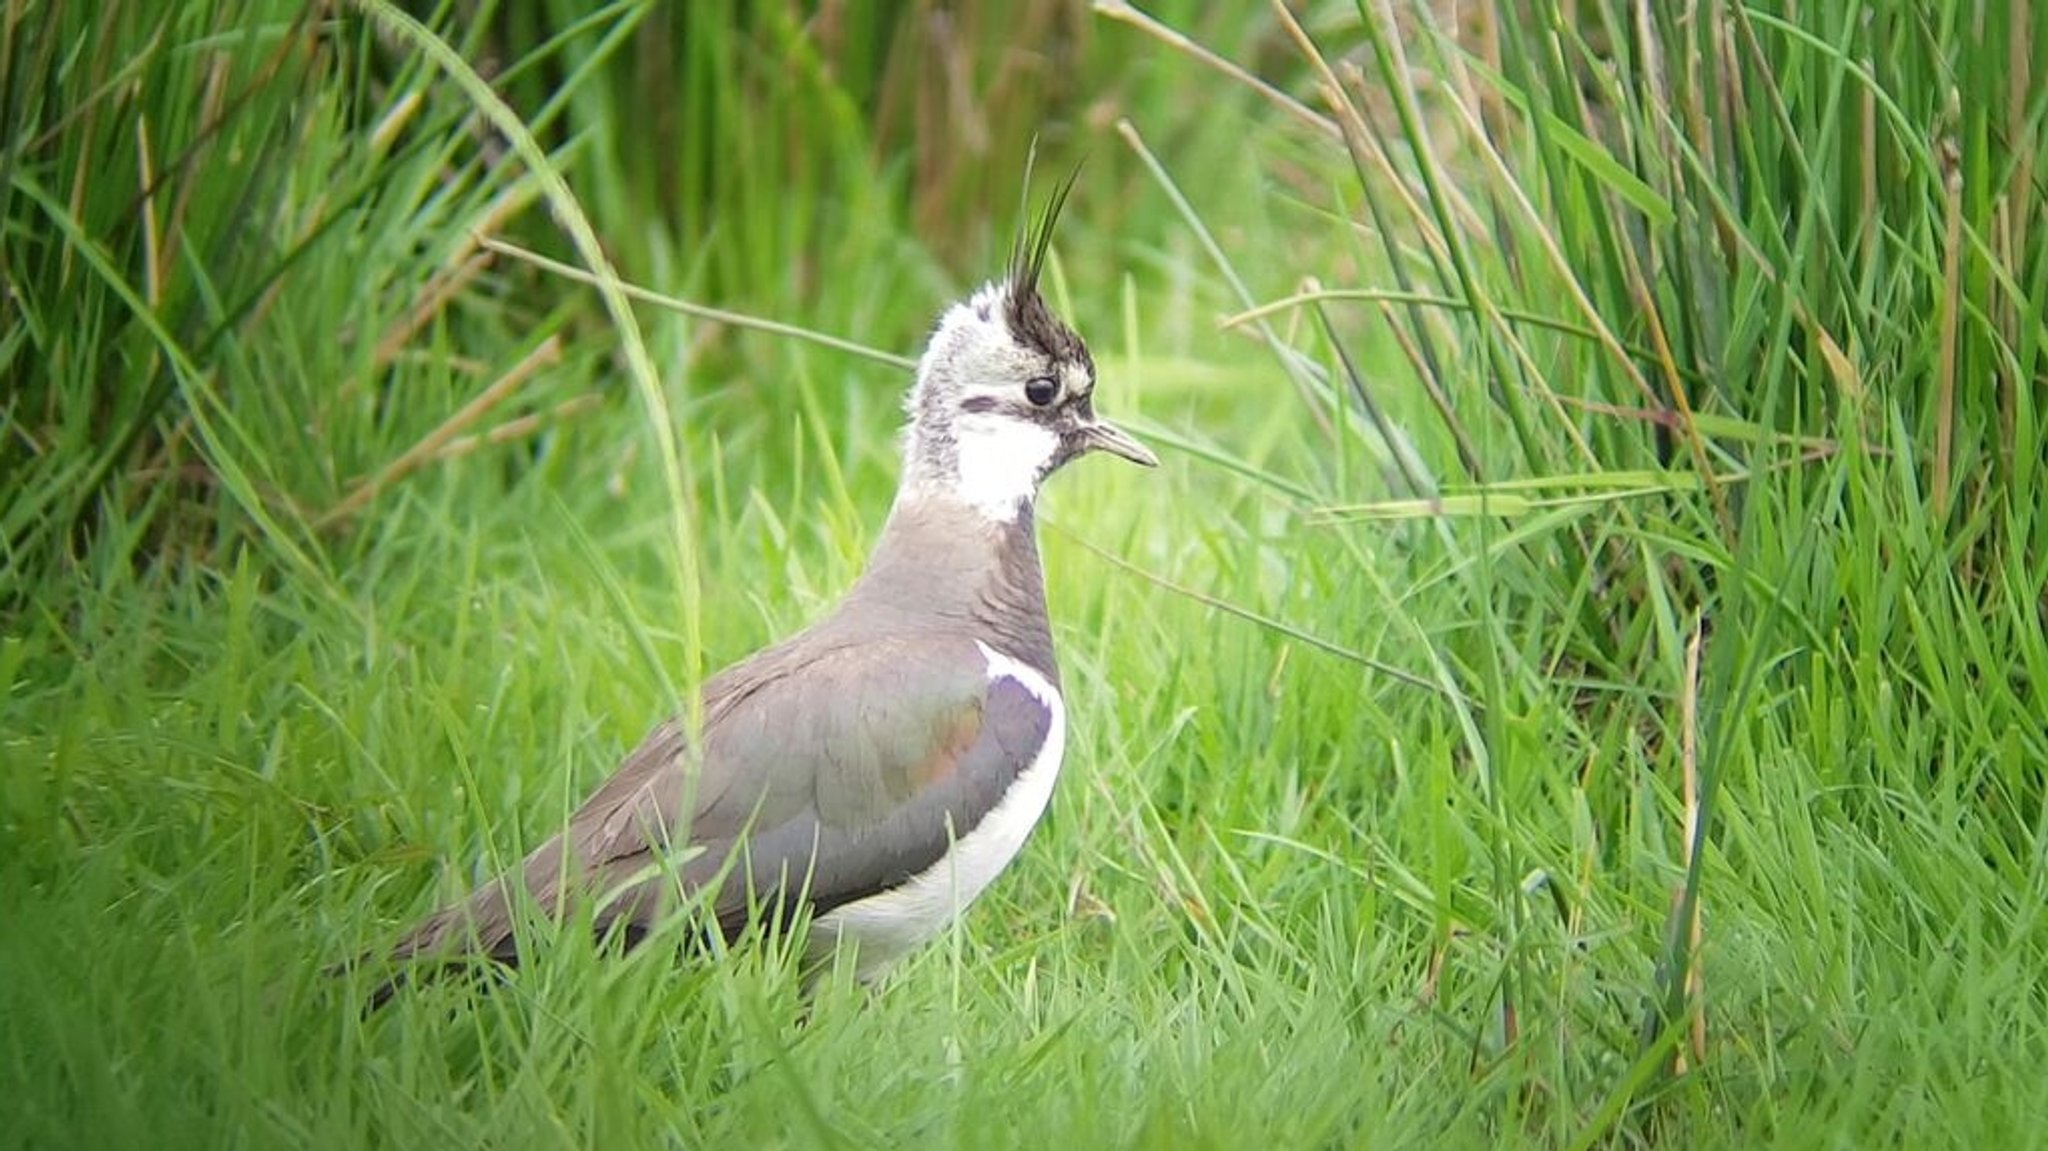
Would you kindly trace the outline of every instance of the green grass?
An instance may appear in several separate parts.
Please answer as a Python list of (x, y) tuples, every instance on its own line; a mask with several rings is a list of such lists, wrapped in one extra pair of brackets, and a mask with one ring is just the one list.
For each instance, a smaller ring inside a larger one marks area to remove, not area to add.
[[(2048, 533), (2040, 429), (2048, 314), (2048, 41), (2016, 0), (1977, 9), (1703, 3), (1683, 22), (1654, 5), (1517, 6), (1452, 28), (1423, 8), (1187, 9), (1154, 15), (1275, 87), (1265, 94), (1195, 58), (1123, 6), (1022, 5), (1014, 19), (849, 6), (824, 21), (772, 4), (490, 6), (426, 14), (445, 51), (380, 9), (221, 1), (42, 7), (6, 25), (0, 174), (0, 1144), (27, 1146), (2030, 1146), (2048, 1113), (2048, 796)], [(579, 211), (624, 283), (909, 355), (941, 305), (1000, 265), (1031, 134), (1049, 172), (1087, 158), (1056, 247), (1054, 296), (1095, 348), (1104, 410), (1163, 447), (1157, 473), (1088, 460), (1050, 485), (1043, 538), (1074, 733), (1056, 806), (1022, 858), (958, 928), (871, 993), (829, 982), (806, 1012), (786, 940), (679, 967), (655, 951), (604, 957), (572, 931), (490, 995), (434, 985), (362, 1019), (363, 982), (324, 975), (538, 844), (641, 734), (713, 670), (817, 616), (857, 573), (891, 496), (902, 368), (806, 340), (614, 299), (491, 246), (505, 240), (589, 267), (565, 220)], [(477, 68), (533, 145), (488, 129)]]

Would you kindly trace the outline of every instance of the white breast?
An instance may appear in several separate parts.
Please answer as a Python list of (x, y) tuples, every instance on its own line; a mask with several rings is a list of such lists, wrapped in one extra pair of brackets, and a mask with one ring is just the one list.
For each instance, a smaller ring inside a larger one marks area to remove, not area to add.
[(1065, 733), (1064, 703), (1054, 686), (1032, 667), (977, 642), (987, 661), (989, 679), (1011, 678), (1049, 709), (1051, 720), (1043, 745), (996, 805), (971, 829), (958, 837), (949, 853), (905, 883), (880, 894), (840, 906), (818, 918), (812, 927), (810, 949), (813, 959), (829, 955), (843, 937), (857, 945), (856, 976), (864, 982), (875, 977), (889, 965), (931, 938), (961, 913), (1016, 856), (1046, 810), (1063, 756)]

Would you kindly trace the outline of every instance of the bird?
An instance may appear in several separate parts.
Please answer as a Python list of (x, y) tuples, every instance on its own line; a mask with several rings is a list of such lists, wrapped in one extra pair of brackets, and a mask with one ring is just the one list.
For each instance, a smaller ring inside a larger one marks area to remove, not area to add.
[(1042, 482), (1068, 462), (1098, 451), (1150, 468), (1159, 461), (1143, 443), (1093, 411), (1097, 371), (1085, 342), (1045, 301), (1039, 280), (1071, 176), (1019, 234), (1006, 271), (940, 314), (908, 389), (899, 489), (863, 572), (830, 611), (810, 626), (717, 673), (703, 684), (696, 725), (679, 716), (658, 723), (557, 833), (511, 870), (423, 920), (387, 953), (393, 973), (371, 997), (379, 1007), (420, 970), (520, 962), (515, 910), (523, 899), (551, 917), (586, 907), (598, 932), (635, 946), (679, 907), (695, 908), (703, 935), (735, 940), (755, 922), (783, 929), (808, 916), (804, 969), (815, 973), (844, 950), (864, 985), (943, 931), (1014, 860), (1047, 809), (1069, 734), (1036, 537), (1034, 506)]

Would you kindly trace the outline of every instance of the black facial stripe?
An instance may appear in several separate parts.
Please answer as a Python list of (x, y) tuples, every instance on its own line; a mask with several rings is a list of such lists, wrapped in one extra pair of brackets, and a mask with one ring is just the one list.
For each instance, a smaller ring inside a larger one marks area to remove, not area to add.
[(986, 395), (973, 395), (961, 400), (961, 411), (969, 413), (987, 413), (995, 411), (1002, 405), (998, 397)]

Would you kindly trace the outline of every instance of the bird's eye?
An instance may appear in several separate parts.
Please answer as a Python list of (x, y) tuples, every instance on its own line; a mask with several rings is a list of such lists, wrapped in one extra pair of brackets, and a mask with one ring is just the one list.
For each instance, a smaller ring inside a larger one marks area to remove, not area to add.
[(1059, 387), (1056, 381), (1049, 377), (1040, 376), (1028, 380), (1025, 386), (1025, 396), (1032, 405), (1043, 408), (1050, 405), (1058, 397)]

